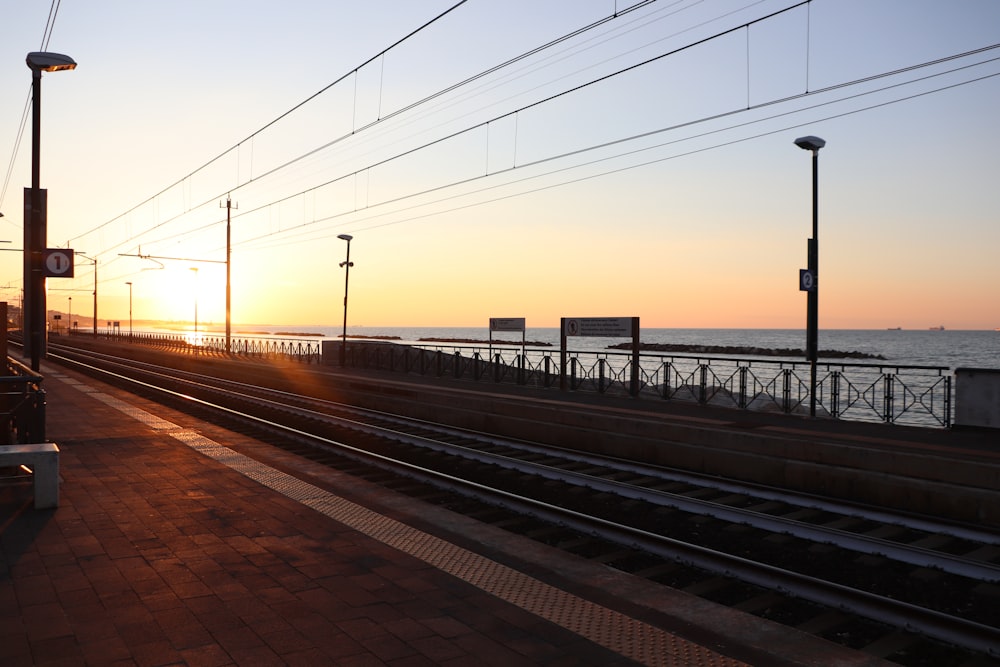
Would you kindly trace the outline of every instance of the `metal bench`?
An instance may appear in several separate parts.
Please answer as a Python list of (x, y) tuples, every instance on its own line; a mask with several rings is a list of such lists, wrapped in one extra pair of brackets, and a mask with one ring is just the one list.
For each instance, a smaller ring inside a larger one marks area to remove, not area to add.
[(45, 509), (59, 507), (59, 447), (54, 443), (30, 444), (0, 445), (0, 467), (25, 465), (31, 469), (33, 478), (34, 494), (34, 509)]

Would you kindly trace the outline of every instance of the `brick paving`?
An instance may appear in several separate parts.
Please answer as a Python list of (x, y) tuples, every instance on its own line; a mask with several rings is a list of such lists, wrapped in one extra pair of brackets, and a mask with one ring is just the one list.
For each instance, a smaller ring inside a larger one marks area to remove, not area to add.
[[(428, 665), (672, 665), (807, 664), (819, 652), (829, 658), (823, 664), (870, 665), (874, 660), (803, 636), (798, 642), (785, 630), (583, 562), (557, 562), (549, 551), (435, 509), (414, 507), (414, 503), (214, 426), (146, 402), (55, 367), (47, 367), (48, 436), (61, 447), (61, 504), (57, 510), (33, 510), (30, 483), (0, 486), (0, 665), (7, 667), (81, 665), (389, 665), (393, 667)], [(357, 521), (337, 520), (183, 443), (193, 434), (231, 448), (241, 460), (263, 460), (271, 477), (286, 485), (290, 470), (300, 472), (308, 489), (341, 501)], [(384, 523), (392, 535), (408, 530), (431, 553), (425, 557), (374, 536)], [(649, 645), (637, 647), (607, 632), (627, 634), (636, 622)], [(145, 422), (122, 412), (127, 403), (157, 416)], [(524, 601), (503, 596), (507, 585), (525, 586)], [(671, 626), (682, 628), (713, 649), (671, 634)], [(423, 534), (438, 517), (438, 536)], [(564, 605), (565, 619), (546, 607)], [(452, 551), (464, 564), (449, 568)], [(786, 656), (766, 653), (781, 644)], [(712, 622), (695, 628), (693, 617)], [(513, 568), (531, 569), (531, 578)]]

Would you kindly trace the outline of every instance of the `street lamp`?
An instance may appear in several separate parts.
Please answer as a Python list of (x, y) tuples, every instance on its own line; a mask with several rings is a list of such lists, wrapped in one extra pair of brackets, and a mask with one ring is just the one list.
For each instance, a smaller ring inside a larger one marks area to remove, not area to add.
[(818, 153), (826, 144), (825, 140), (815, 136), (805, 136), (795, 140), (795, 144), (801, 148), (812, 152), (812, 237), (808, 243), (808, 259), (807, 278), (802, 281), (802, 288), (807, 290), (807, 327), (806, 356), (810, 364), (810, 416), (815, 417), (816, 411), (817, 360), (818, 354), (818, 261), (819, 257), (818, 242)]
[(194, 273), (195, 279), (194, 302), (194, 335), (193, 342), (196, 346), (198, 338), (198, 267), (191, 267), (190, 270)]
[(41, 73), (75, 69), (77, 63), (69, 56), (48, 52), (32, 52), (27, 54), (26, 64), (32, 71), (33, 138), (32, 145), (32, 186), (25, 193), (25, 208), (30, 210), (28, 224), (24, 225), (24, 267), (25, 305), (29, 316), (25, 318), (24, 349), (26, 356), (30, 356), (32, 370), (37, 372), (45, 352), (46, 295), (42, 263), (42, 255), (47, 242), (46, 192), (40, 188), (41, 77)]
[(347, 242), (346, 260), (338, 265), (345, 269), (345, 282), (344, 305), (342, 342), (339, 361), (341, 367), (346, 367), (346, 336), (348, 299), (349, 269), (353, 264), (350, 260), (350, 243), (353, 237), (347, 234), (341, 234), (336, 237)]
[(97, 266), (98, 262), (96, 258), (92, 258), (81, 252), (75, 250), (75, 255), (90, 261), (94, 267), (94, 278), (93, 301), (93, 339), (97, 340), (97, 321), (98, 309), (97, 311), (98, 283)]
[(67, 331), (67, 335), (72, 334), (72, 298), (71, 295), (68, 299), (68, 312)]
[(133, 284), (130, 280), (126, 282), (129, 288), (129, 338), (131, 343), (133, 333), (132, 324), (133, 324), (132, 317), (132, 308)]

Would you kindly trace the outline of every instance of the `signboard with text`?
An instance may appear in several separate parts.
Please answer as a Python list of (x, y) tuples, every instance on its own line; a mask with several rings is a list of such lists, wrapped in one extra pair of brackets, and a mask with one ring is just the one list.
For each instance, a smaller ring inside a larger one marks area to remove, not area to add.
[(564, 335), (569, 336), (614, 337), (624, 337), (629, 338), (633, 337), (633, 317), (605, 317), (603, 318), (565, 318)]
[(525, 332), (525, 318), (490, 318), (490, 331), (521, 332)]
[(639, 360), (640, 340), (640, 317), (603, 317), (599, 318), (561, 318), (560, 353), (560, 389), (564, 391), (568, 389), (568, 337), (585, 337), (632, 338), (632, 347), (630, 369), (630, 395), (638, 396), (640, 384)]

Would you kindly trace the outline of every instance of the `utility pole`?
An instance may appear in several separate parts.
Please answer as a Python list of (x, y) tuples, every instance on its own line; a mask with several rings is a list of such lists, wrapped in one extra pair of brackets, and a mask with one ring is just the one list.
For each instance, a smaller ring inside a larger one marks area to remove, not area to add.
[[(227, 194), (227, 199), (225, 203), (225, 207), (227, 211), (226, 236), (226, 353), (231, 354), (231, 210), (239, 207), (231, 202), (231, 198)], [(223, 205), (220, 202), (220, 209)]]

